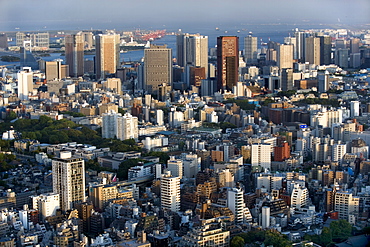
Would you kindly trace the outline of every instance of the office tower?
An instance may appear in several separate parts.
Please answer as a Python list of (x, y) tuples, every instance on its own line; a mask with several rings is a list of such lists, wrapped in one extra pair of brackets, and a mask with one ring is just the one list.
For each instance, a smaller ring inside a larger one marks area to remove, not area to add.
[(91, 50), (93, 48), (94, 44), (94, 40), (93, 36), (94, 36), (92, 32), (83, 31), (82, 33), (81, 31), (82, 37), (83, 35), (84, 46), (84, 50)]
[(297, 53), (297, 58), (300, 62), (304, 62), (305, 60), (305, 53), (306, 39), (309, 35), (309, 34), (298, 30), (297, 28), (294, 34), (294, 35), (296, 39)]
[(309, 62), (310, 64), (319, 65), (320, 65), (320, 38), (316, 37), (309, 37), (305, 39), (305, 62)]
[(266, 65), (270, 65), (275, 66), (277, 63), (277, 51), (273, 49), (267, 49), (266, 52)]
[(32, 45), (32, 47), (36, 50), (42, 50), (49, 49), (49, 33), (34, 33), (28, 34), (30, 33), (24, 34), (26, 33), (17, 32), (16, 35), (16, 46), (22, 47), (24, 43), (24, 41), (30, 41)]
[(357, 68), (361, 66), (361, 53), (351, 53), (350, 56), (350, 65), (348, 65), (352, 68)]
[(56, 79), (57, 80), (61, 80), (62, 78), (66, 78), (69, 73), (68, 68), (70, 66), (66, 65), (62, 65), (62, 60), (56, 60), (54, 61), (46, 61), (45, 64), (45, 72), (46, 80), (48, 81)]
[(91, 203), (83, 202), (85, 203), (80, 203), (76, 204), (76, 208), (78, 212), (78, 216), (82, 221), (82, 229), (80, 229), (84, 232), (91, 232), (91, 226), (90, 228), (91, 222), (91, 217), (94, 211), (94, 205)]
[(360, 116), (360, 102), (358, 101), (351, 101), (350, 104), (350, 117), (355, 118), (353, 117)]
[(175, 156), (170, 156), (170, 158), (167, 162), (167, 170), (171, 172), (171, 175), (175, 177), (179, 177), (181, 180), (183, 176), (183, 161), (180, 159), (176, 159)]
[(293, 89), (293, 69), (291, 68), (284, 68), (286, 69), (282, 69), (281, 74), (281, 87), (282, 91), (294, 90)]
[(66, 63), (69, 67), (69, 76), (74, 77), (82, 76), (84, 73), (84, 38), (81, 32), (78, 32), (80, 33), (69, 35), (68, 34), (65, 38), (65, 51)]
[(71, 152), (67, 151), (60, 151), (60, 157), (52, 160), (53, 187), (53, 192), (59, 194), (60, 198), (60, 203), (62, 211), (66, 211), (74, 208), (77, 203), (85, 202), (85, 167), (84, 160), (80, 158), (73, 158)]
[(350, 54), (357, 53), (361, 52), (360, 51), (359, 49), (360, 45), (360, 41), (362, 41), (358, 38), (352, 38), (350, 41)]
[(277, 65), (280, 69), (293, 68), (293, 45), (279, 44), (277, 47)]
[(262, 229), (265, 229), (270, 227), (270, 207), (266, 206), (264, 206), (263, 205), (262, 210), (261, 219), (262, 217), (261, 223)]
[(30, 67), (22, 67), (23, 70), (17, 73), (18, 85), (18, 98), (21, 100), (28, 100), (29, 93), (33, 91), (33, 74)]
[(284, 40), (284, 44), (291, 45), (293, 45), (293, 58), (294, 60), (298, 59), (298, 55), (297, 42), (297, 38), (295, 37), (285, 37)]
[(248, 64), (256, 64), (257, 62), (258, 48), (257, 45), (258, 44), (257, 37), (252, 37), (250, 34), (249, 36), (244, 38), (244, 61)]
[(271, 168), (271, 144), (267, 143), (255, 143), (251, 145), (251, 162), (252, 166), (261, 166), (264, 170), (268, 169), (269, 171)]
[(104, 81), (102, 81), (102, 85), (104, 90), (107, 90), (118, 94), (122, 94), (122, 83), (120, 78), (108, 78)]
[(227, 207), (233, 212), (235, 219), (235, 223), (239, 224), (244, 222), (245, 215), (245, 211), (246, 207), (244, 201), (244, 194), (242, 189), (238, 188), (230, 188), (227, 192)]
[(344, 38), (338, 38), (340, 39), (336, 39), (335, 42), (335, 49), (337, 50), (342, 49), (346, 49), (346, 40), (342, 39)]
[(352, 193), (348, 192), (339, 191), (335, 193), (334, 206), (334, 210), (338, 212), (338, 215), (340, 219), (342, 219), (349, 220), (349, 216), (354, 214), (358, 214), (359, 212), (359, 197), (353, 196)]
[(217, 93), (217, 80), (214, 78), (209, 78), (205, 80), (202, 80), (201, 87), (201, 96), (213, 96), (216, 91)]
[(302, 187), (300, 184), (296, 183), (295, 185), (294, 183), (294, 187), (291, 194), (291, 207), (299, 210), (307, 206), (308, 206), (309, 200), (308, 190), (306, 187)]
[(318, 81), (318, 92), (323, 93), (329, 90), (329, 72), (325, 70), (326, 71), (318, 71), (317, 77)]
[(202, 80), (206, 79), (207, 78), (206, 73), (205, 67), (199, 67), (187, 66), (187, 67), (189, 70), (189, 86), (191, 87), (192, 85), (198, 87), (200, 87), (202, 84)]
[(151, 45), (150, 49), (144, 49), (144, 88), (148, 94), (152, 94), (159, 95), (159, 89), (160, 85), (165, 84), (172, 85), (172, 50), (166, 47), (166, 45), (162, 46), (155, 45)]
[(33, 207), (33, 209), (38, 210), (41, 216), (42, 221), (43, 220), (47, 217), (51, 216), (55, 216), (58, 209), (60, 209), (60, 195), (57, 193), (48, 193), (44, 194), (41, 194), (37, 196), (31, 196), (32, 203)]
[(8, 47), (8, 45), (7, 34), (4, 33), (0, 33), (0, 48), (5, 49), (9, 48)]
[(217, 90), (227, 91), (231, 91), (236, 84), (238, 80), (238, 73), (239, 51), (239, 41), (237, 36), (221, 36), (217, 38)]
[(96, 55), (95, 59), (96, 67), (95, 65), (96, 73), (96, 79), (104, 79), (107, 75), (115, 73), (117, 68), (120, 66), (119, 62), (120, 56), (119, 58), (120, 50), (119, 46), (120, 40), (120, 35), (113, 33), (106, 34), (100, 34), (95, 36), (96, 48)]
[(340, 49), (336, 50), (335, 55), (335, 64), (342, 68), (348, 68), (348, 62), (349, 50), (345, 48), (344, 49)]
[(168, 209), (174, 212), (178, 212), (180, 209), (180, 177), (176, 177), (171, 175), (171, 172), (167, 171), (166, 173), (162, 175), (161, 180), (160, 189), (161, 187), (161, 205), (162, 209)]
[(329, 65), (331, 62), (331, 48), (332, 46), (331, 41), (331, 37), (329, 36), (320, 36), (320, 65)]
[(199, 34), (177, 34), (177, 62), (179, 66), (184, 67), (190, 65), (196, 67), (203, 67), (205, 70), (205, 76), (208, 77), (208, 36), (203, 36)]

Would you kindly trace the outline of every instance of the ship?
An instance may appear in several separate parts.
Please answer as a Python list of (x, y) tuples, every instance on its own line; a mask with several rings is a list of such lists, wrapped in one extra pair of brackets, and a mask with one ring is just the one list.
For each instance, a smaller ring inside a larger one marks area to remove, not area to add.
[(217, 31), (219, 31), (219, 28), (217, 27), (214, 29)]

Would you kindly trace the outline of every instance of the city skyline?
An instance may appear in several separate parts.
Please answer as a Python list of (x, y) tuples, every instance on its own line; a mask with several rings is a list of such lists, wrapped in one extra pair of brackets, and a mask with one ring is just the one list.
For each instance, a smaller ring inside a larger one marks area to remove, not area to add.
[(225, 2), (217, 1), (185, 1), (175, 4), (168, 1), (162, 1), (160, 5), (156, 2), (145, 1), (125, 3), (108, 0), (102, 4), (98, 1), (76, 1), (67, 0), (62, 3), (41, 0), (35, 0), (30, 4), (26, 4), (22, 0), (2, 1), (0, 4), (3, 14), (0, 18), (0, 31), (31, 30), (72, 29), (109, 28), (123, 28), (127, 27), (146, 28), (186, 28), (191, 27), (195, 24), (204, 26), (211, 25), (240, 25), (252, 23), (262, 23), (317, 24), (342, 24), (347, 25), (366, 24), (370, 22), (367, 14), (370, 10), (370, 3), (365, 0), (357, 0), (349, 2), (344, 0), (338, 1), (328, 0), (324, 1), (314, 0), (297, 2), (292, 0), (276, 1), (269, 0), (262, 3), (252, 2), (241, 2), (234, 0)]

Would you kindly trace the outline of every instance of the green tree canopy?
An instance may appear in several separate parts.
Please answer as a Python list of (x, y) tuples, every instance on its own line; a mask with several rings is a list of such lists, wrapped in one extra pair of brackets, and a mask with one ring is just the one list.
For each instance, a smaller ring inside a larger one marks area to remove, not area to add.
[(239, 236), (236, 236), (232, 238), (230, 245), (230, 247), (244, 247), (244, 245), (245, 243), (243, 238)]

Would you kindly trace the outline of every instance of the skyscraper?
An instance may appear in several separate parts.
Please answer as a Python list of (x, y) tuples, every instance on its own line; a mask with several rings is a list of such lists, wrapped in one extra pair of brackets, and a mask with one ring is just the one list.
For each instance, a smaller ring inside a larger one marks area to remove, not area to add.
[(180, 209), (180, 177), (178, 177), (172, 176), (170, 171), (167, 171), (166, 173), (162, 175), (161, 180), (160, 189), (161, 187), (161, 207), (164, 209), (170, 209), (171, 211), (178, 212)]
[(164, 44), (164, 46), (151, 45), (150, 49), (144, 49), (144, 78), (145, 90), (150, 94), (154, 94), (159, 95), (159, 86), (163, 84), (163, 83), (172, 85), (172, 49), (167, 48)]
[(120, 50), (119, 46), (120, 40), (120, 35), (113, 33), (106, 34), (100, 34), (96, 36), (96, 55), (95, 60), (96, 58), (96, 79), (103, 79), (109, 74), (114, 74), (119, 66), (119, 55)]
[(257, 61), (257, 46), (258, 42), (257, 41), (257, 37), (252, 37), (250, 34), (249, 36), (244, 38), (244, 61), (248, 64), (255, 64)]
[(3, 33), (0, 33), (0, 48), (7, 49), (8, 47), (8, 45), (7, 34)]
[(277, 65), (280, 69), (293, 68), (293, 45), (279, 44), (277, 48)]
[(74, 77), (82, 76), (84, 73), (84, 38), (81, 32), (78, 32), (80, 33), (69, 35), (68, 34), (65, 38), (65, 51), (66, 63), (69, 67), (69, 76)]
[(349, 51), (346, 47), (345, 49), (337, 49), (335, 53), (335, 64), (341, 67), (342, 68), (348, 68), (348, 59)]
[(320, 38), (316, 37), (309, 37), (304, 40), (306, 41), (305, 48), (305, 61), (315, 65), (320, 65)]
[(29, 93), (32, 92), (33, 88), (33, 74), (30, 67), (22, 67), (23, 70), (17, 73), (18, 85), (18, 98), (21, 100), (28, 100)]
[(227, 191), (227, 206), (233, 213), (235, 217), (235, 223), (239, 224), (244, 222), (246, 207), (244, 201), (244, 193), (242, 189), (238, 188), (232, 188)]
[(329, 36), (320, 36), (320, 65), (329, 65), (331, 62), (331, 45), (332, 47), (331, 41), (331, 37)]
[(70, 151), (60, 151), (60, 157), (53, 159), (52, 163), (53, 185), (53, 192), (59, 194), (60, 198), (60, 203), (62, 211), (66, 211), (74, 208), (77, 203), (85, 202), (85, 167), (84, 160), (80, 158), (73, 158)]
[(291, 68), (286, 68), (281, 70), (281, 87), (282, 91), (286, 91), (294, 89), (293, 88), (293, 69)]
[(300, 62), (304, 62), (305, 60), (305, 48), (306, 36), (307, 38), (309, 34), (298, 30), (297, 28), (296, 31), (294, 34), (295, 38), (296, 38), (297, 54), (297, 58)]
[(179, 66), (185, 67), (188, 65), (205, 68), (206, 76), (208, 76), (208, 36), (203, 36), (199, 34), (179, 34), (177, 37), (177, 62)]
[(237, 83), (238, 79), (239, 55), (239, 41), (237, 36), (221, 36), (217, 38), (217, 90), (226, 90), (231, 91)]
[(70, 67), (67, 65), (63, 65), (61, 64), (61, 60), (56, 60), (54, 61), (46, 61), (45, 64), (45, 69), (46, 79), (47, 81), (56, 79), (59, 80), (63, 78), (66, 78), (69, 73), (68, 68)]

